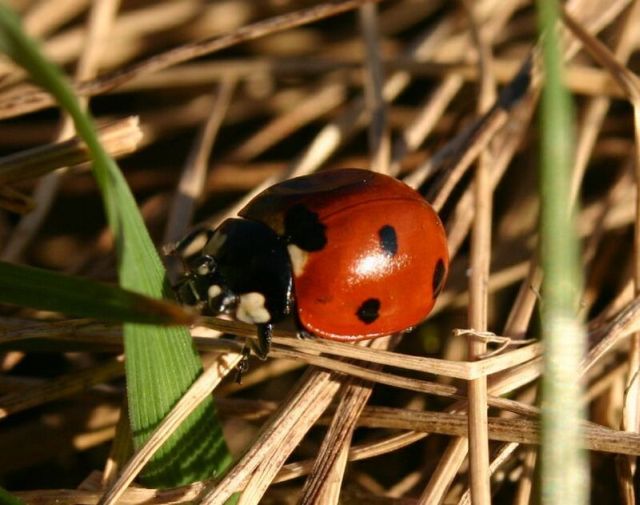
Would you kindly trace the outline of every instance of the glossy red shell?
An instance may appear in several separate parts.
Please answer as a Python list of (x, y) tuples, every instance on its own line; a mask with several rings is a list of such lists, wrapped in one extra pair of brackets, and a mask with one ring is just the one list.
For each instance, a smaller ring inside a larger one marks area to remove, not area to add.
[[(448, 252), (445, 232), (437, 214), (420, 194), (394, 178), (359, 169), (344, 169), (321, 172), (276, 184), (252, 200), (239, 214), (243, 217), (265, 223), (280, 235), (285, 234), (285, 216), (292, 207), (302, 205), (317, 216), (324, 229), (326, 244), (320, 250), (307, 252), (303, 267), (294, 277), (294, 289), (299, 320), (308, 331), (321, 337), (345, 341), (366, 339), (405, 330), (423, 321), (432, 309), (436, 298), (448, 271)], [(383, 234), (392, 237), (391, 248), (382, 244)]]

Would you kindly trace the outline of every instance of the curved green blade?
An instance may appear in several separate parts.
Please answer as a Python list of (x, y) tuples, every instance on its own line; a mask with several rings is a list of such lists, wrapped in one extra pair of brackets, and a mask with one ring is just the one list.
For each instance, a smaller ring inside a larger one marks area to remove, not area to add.
[(118, 322), (130, 322), (146, 324), (178, 325), (191, 324), (196, 316), (177, 304), (147, 297), (118, 287), (74, 276), (66, 275), (38, 268), (10, 264), (0, 261), (0, 302), (38, 309), (59, 312), (72, 316)]
[[(93, 160), (93, 171), (101, 191), (108, 221), (115, 238), (121, 286), (153, 298), (170, 297), (171, 291), (165, 281), (165, 273), (160, 260), (148, 234), (133, 197), (117, 165), (106, 153), (98, 141), (92, 120), (81, 109), (69, 86), (57, 67), (46, 60), (35, 43), (23, 33), (17, 16), (5, 5), (0, 2), (0, 49), (30, 72), (32, 78), (51, 93), (73, 119), (77, 132), (87, 144)], [(186, 329), (179, 327), (159, 327), (127, 323), (124, 327), (128, 397), (131, 423), (135, 446), (139, 447), (201, 372), (201, 363)], [(207, 401), (196, 410), (155, 456), (145, 470), (145, 483), (155, 487), (168, 487), (210, 477), (222, 471), (230, 461), (212, 401)]]

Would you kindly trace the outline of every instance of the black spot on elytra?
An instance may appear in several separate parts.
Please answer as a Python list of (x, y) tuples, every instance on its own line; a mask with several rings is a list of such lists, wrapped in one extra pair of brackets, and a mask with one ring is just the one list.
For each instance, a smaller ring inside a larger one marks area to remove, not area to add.
[(393, 226), (389, 225), (385, 225), (379, 229), (378, 233), (380, 241), (380, 245), (384, 252), (390, 256), (395, 256), (398, 250), (397, 235), (395, 230)]
[(446, 270), (443, 259), (439, 259), (436, 264), (432, 281), (433, 298), (435, 299), (440, 293), (443, 287), (443, 283)]
[(370, 324), (379, 318), (380, 300), (374, 298), (370, 298), (363, 302), (356, 312), (357, 317), (366, 324)]
[(318, 218), (318, 214), (310, 210), (302, 204), (296, 204), (287, 211), (284, 218), (285, 234), (290, 243), (294, 244), (305, 251), (317, 251), (322, 249), (326, 244), (327, 240), (325, 231), (326, 227)]

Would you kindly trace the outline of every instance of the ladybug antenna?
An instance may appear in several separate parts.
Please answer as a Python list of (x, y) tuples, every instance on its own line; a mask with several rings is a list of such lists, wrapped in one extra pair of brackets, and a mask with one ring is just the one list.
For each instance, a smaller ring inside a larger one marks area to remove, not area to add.
[(184, 262), (185, 272), (173, 289), (179, 301), (184, 304), (198, 306), (206, 305), (209, 301), (210, 296), (209, 291), (211, 281), (215, 276), (217, 265), (215, 260), (212, 256), (204, 255)]

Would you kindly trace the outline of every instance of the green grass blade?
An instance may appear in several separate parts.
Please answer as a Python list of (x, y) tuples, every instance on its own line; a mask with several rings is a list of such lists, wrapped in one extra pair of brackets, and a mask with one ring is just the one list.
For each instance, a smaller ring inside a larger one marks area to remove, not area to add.
[(580, 448), (582, 411), (579, 363), (585, 354), (586, 342), (584, 330), (576, 314), (581, 286), (580, 261), (574, 220), (571, 211), (570, 185), (573, 149), (573, 123), (571, 98), (563, 83), (561, 42), (556, 27), (558, 20), (558, 0), (538, 0), (538, 14), (543, 43), (545, 82), (542, 98), (541, 129), (541, 254), (545, 278), (542, 291), (542, 328), (545, 345), (542, 414), (542, 452), (541, 491), (542, 503), (552, 505), (582, 505), (588, 503), (588, 465), (585, 452)]
[(72, 316), (118, 322), (132, 322), (146, 324), (188, 324), (193, 322), (194, 315), (176, 304), (151, 298), (114, 286), (38, 268), (10, 264), (0, 261), (0, 303), (11, 304), (43, 310), (60, 312)]
[[(0, 49), (29, 71), (34, 80), (50, 92), (73, 119), (77, 132), (87, 144), (93, 159), (93, 171), (101, 191), (109, 225), (115, 237), (121, 286), (154, 298), (169, 296), (170, 291), (161, 262), (147, 232), (132, 195), (117, 165), (105, 152), (98, 141), (92, 121), (82, 110), (60, 70), (45, 59), (36, 44), (23, 33), (16, 15), (5, 5), (0, 4)], [(153, 327), (135, 324), (126, 324), (124, 329), (128, 396), (131, 422), (135, 445), (140, 446), (187, 388), (202, 371), (201, 364), (186, 329), (178, 327)], [(155, 456), (146, 469), (145, 482), (152, 486), (173, 486), (209, 477), (221, 471), (230, 461), (212, 401), (206, 401), (183, 425)]]
[(24, 505), (24, 502), (11, 494), (4, 489), (0, 487), (0, 505)]

